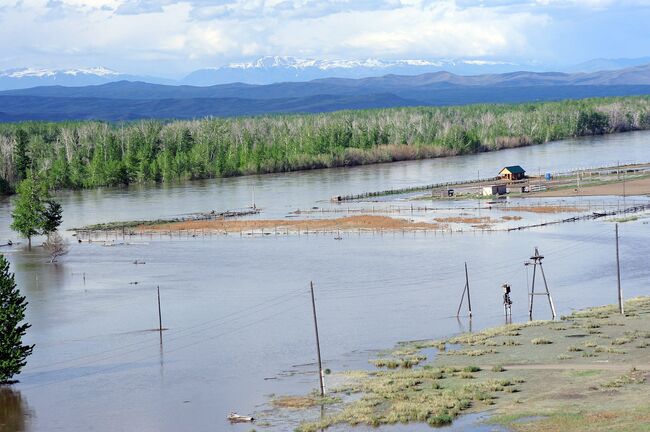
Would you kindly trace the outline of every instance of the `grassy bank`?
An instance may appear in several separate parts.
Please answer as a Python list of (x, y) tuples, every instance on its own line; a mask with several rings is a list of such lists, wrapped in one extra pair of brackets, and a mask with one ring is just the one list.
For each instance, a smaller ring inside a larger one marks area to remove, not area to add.
[[(508, 325), (438, 341), (422, 341), (403, 343), (373, 362), (378, 370), (334, 374), (344, 383), (332, 390), (330, 396), (342, 398), (342, 402), (328, 407), (327, 414), (316, 421), (302, 423), (296, 430), (307, 432), (339, 424), (379, 426), (385, 424), (418, 422), (436, 426), (452, 422), (459, 414), (489, 410), (494, 413), (490, 420), (515, 431), (635, 431), (647, 430), (650, 423), (650, 387), (647, 381), (650, 375), (650, 298), (645, 297), (626, 301), (626, 316), (620, 316), (614, 306), (600, 307), (574, 313), (557, 321), (541, 321)], [(421, 350), (432, 348), (439, 350), (433, 359), (426, 359)]]
[(38, 173), (50, 189), (110, 186), (141, 182), (157, 182), (289, 171), (437, 157), (480, 152), (541, 143), (569, 137), (650, 129), (650, 97), (623, 97), (509, 105), (477, 105), (457, 107), (423, 107), (339, 112), (315, 115), (285, 115), (187, 121), (143, 121), (121, 124), (94, 122), (67, 122), (57, 123), (35, 122), (0, 125), (0, 190), (7, 191), (30, 169)]

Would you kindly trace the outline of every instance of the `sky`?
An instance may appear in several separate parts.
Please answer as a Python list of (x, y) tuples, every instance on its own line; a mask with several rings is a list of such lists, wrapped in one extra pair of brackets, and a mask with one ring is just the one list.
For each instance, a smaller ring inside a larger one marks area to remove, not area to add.
[(650, 56), (650, 0), (285, 0), (0, 0), (0, 69), (27, 67), (52, 68), (78, 68), (102, 66), (125, 73), (178, 77), (197, 69), (273, 55), (320, 59), (474, 59), (512, 62), (531, 65), (569, 65), (596, 58), (629, 58)]

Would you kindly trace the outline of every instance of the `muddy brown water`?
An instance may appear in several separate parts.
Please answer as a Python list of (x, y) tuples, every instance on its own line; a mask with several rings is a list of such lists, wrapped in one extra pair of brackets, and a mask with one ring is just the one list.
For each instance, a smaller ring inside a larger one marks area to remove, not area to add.
[[(468, 262), (476, 329), (502, 323), (500, 285), (507, 280), (513, 287), (514, 319), (526, 319), (526, 275), (523, 264), (536, 245), (546, 257), (544, 264), (558, 312), (617, 301), (612, 222), (592, 221), (510, 233), (428, 234), (424, 233), (344, 234), (338, 242), (330, 235), (253, 237), (225, 236), (217, 238), (129, 239), (128, 244), (105, 247), (102, 242), (71, 244), (70, 253), (57, 265), (48, 265), (44, 251), (37, 246), (30, 252), (20, 245), (0, 250), (9, 258), (21, 290), (29, 300), (28, 320), (32, 325), (26, 341), (37, 346), (17, 384), (1, 393), (0, 423), (12, 422), (12, 430), (51, 431), (181, 431), (248, 431), (251, 425), (229, 425), (224, 418), (231, 411), (247, 414), (263, 411), (269, 394), (305, 394), (316, 387), (315, 351), (308, 283), (315, 282), (324, 364), (332, 371), (366, 367), (375, 350), (393, 346), (396, 341), (442, 337), (468, 328), (468, 320), (453, 318), (464, 282), (463, 261)], [(333, 195), (475, 177), (498, 171), (503, 165), (518, 164), (536, 172), (615, 163), (624, 147), (626, 162), (650, 160), (649, 133), (632, 133), (562, 142), (486, 154), (392, 164), (165, 185), (61, 193), (66, 227), (118, 220), (149, 219), (199, 211), (236, 209), (249, 205), (253, 193), (264, 218), (282, 218), (295, 209), (329, 205)], [(621, 225), (622, 280), (626, 296), (648, 294), (650, 227), (641, 220)], [(0, 239), (17, 237), (9, 231), (11, 199), (0, 200)], [(160, 346), (156, 298), (156, 286), (161, 288), (164, 334)], [(548, 304), (536, 302), (535, 317), (548, 318)], [(293, 424), (289, 421), (258, 430), (289, 430)]]

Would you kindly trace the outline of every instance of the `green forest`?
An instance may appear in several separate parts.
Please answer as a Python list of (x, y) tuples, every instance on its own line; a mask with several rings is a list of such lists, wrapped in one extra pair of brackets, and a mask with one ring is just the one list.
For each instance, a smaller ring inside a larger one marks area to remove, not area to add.
[(33, 122), (0, 124), (0, 190), (8, 194), (31, 171), (50, 190), (122, 185), (147, 182), (162, 182), (345, 166), (473, 153), (541, 143), (570, 137), (650, 129), (650, 97), (624, 97), (506, 105), (487, 104), (450, 107), (425, 107), (333, 112), (324, 114), (280, 115), (233, 118), (211, 118), (189, 121), (155, 121), (147, 120), (116, 124), (96, 121), (70, 122)]

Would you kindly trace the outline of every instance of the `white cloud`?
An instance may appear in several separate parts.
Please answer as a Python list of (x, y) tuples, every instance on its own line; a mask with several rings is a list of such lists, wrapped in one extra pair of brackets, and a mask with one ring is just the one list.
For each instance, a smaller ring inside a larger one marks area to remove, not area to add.
[[(0, 40), (4, 40), (0, 68), (25, 66), (50, 67), (73, 67), (102, 65), (131, 72), (138, 68), (159, 75), (161, 67), (174, 71), (186, 71), (191, 68), (216, 65), (262, 55), (291, 55), (321, 58), (454, 58), (471, 57), (485, 60), (521, 58), (535, 58), (535, 54), (550, 55), (554, 48), (545, 42), (548, 30), (558, 21), (566, 20), (566, 14), (556, 11), (570, 8), (596, 11), (603, 8), (621, 9), (623, 3), (632, 9), (650, 4), (650, 0), (299, 0), (26, 0), (10, 2), (0, 0)], [(579, 14), (571, 13), (571, 21)]]

